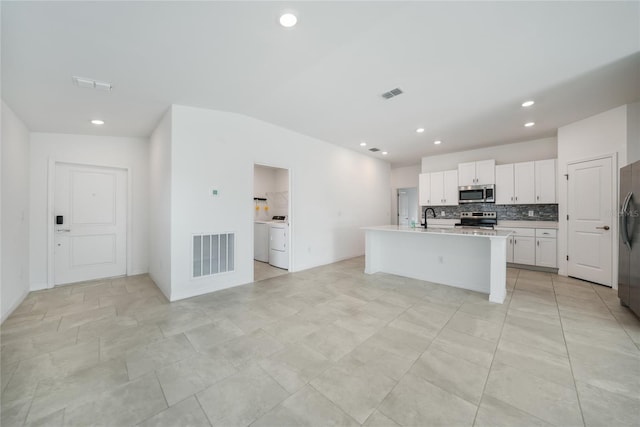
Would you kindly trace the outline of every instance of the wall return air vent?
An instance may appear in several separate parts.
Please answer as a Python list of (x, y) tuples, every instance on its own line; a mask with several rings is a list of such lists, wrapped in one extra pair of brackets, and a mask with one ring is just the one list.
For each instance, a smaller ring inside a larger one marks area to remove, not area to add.
[(385, 99), (390, 99), (403, 93), (403, 92), (400, 88), (396, 88), (382, 94), (381, 96)]
[(233, 272), (235, 269), (235, 233), (224, 233), (220, 234), (197, 234), (193, 236), (192, 277), (195, 278), (214, 275), (227, 272)]

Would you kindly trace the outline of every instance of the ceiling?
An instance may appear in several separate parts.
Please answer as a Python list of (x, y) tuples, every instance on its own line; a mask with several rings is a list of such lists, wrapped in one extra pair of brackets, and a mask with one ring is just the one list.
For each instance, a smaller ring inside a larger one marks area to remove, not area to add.
[[(240, 113), (389, 161), (394, 166), (417, 164), (423, 156), (553, 136), (558, 127), (623, 104), (640, 100), (640, 7), (638, 2), (268, 2), (2, 2), (2, 97), (32, 131), (123, 136), (148, 136), (171, 103)], [(72, 75), (112, 82), (113, 91), (104, 92), (73, 86)], [(276, 23), (282, 11), (295, 11), (299, 25), (287, 30)], [(397, 87), (405, 93), (386, 101), (380, 94)], [(366, 151), (371, 146), (389, 151), (388, 157)], [(89, 123), (89, 119), (101, 118), (107, 123), (99, 128)], [(537, 104), (525, 110), (519, 104), (533, 98)], [(529, 120), (537, 124), (529, 129), (522, 125)]]

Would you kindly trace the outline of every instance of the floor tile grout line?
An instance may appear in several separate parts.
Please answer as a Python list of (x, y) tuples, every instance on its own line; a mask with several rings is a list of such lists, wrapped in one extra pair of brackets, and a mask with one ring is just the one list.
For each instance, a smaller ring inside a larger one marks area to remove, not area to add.
[[(631, 341), (633, 343), (640, 349), (640, 344), (636, 343), (627, 330), (624, 326), (615, 315), (609, 306), (604, 300), (600, 294), (594, 289), (594, 291), (598, 297), (602, 302), (612, 316)], [(621, 300), (619, 298), (619, 303), (622, 307), (621, 303)], [(595, 286), (602, 286), (600, 285), (591, 285), (592, 287)], [(624, 307), (628, 309), (626, 306), (622, 306)]]
[(555, 285), (552, 277), (552, 286), (554, 290), (554, 296), (556, 300), (556, 306), (558, 313), (565, 348), (567, 352), (567, 356), (568, 360), (576, 396), (577, 401), (583, 425), (586, 426), (580, 396), (577, 385), (570, 353), (567, 343), (566, 339), (564, 326), (557, 300), (557, 295), (555, 291)]
[[(385, 413), (379, 409), (380, 407), (393, 391), (395, 390), (402, 380), (411, 370), (420, 359), (429, 349), (433, 343), (446, 327), (447, 325), (459, 310), (464, 303), (463, 301), (458, 307), (455, 312), (451, 315), (447, 321), (438, 332), (431, 340), (427, 347), (420, 353), (416, 359), (411, 365), (397, 381), (396, 383), (375, 408), (372, 414), (377, 411), (382, 413), (389, 418), (401, 426), (402, 424), (388, 414)], [(429, 381), (425, 380), (431, 384), (443, 390), (442, 388), (434, 384)], [(449, 391), (445, 390), (445, 391), (458, 397), (460, 397)], [(422, 297), (421, 300), (425, 300)], [(410, 308), (414, 306), (412, 305)]]
[[(365, 423), (362, 423), (358, 422), (355, 418), (348, 413), (338, 404), (319, 390), (310, 382), (307, 385), (326, 399), (334, 405), (335, 405), (337, 409), (343, 413), (349, 418), (351, 419), (359, 425), (363, 425)], [(375, 408), (374, 411), (375, 413)], [(368, 416), (367, 419), (369, 418)]]
[(504, 329), (504, 327), (513, 296), (517, 287), (520, 271), (519, 269), (516, 277), (516, 281), (513, 288), (511, 297), (509, 300), (503, 321), (500, 330), (500, 334), (496, 343), (487, 374), (484, 382), (482, 391), (480, 395), (480, 399), (477, 406), (472, 425), (475, 425), (477, 420), (477, 415), (478, 415), (481, 403), (486, 391), (486, 387), (489, 379), (495, 358), (502, 336)]

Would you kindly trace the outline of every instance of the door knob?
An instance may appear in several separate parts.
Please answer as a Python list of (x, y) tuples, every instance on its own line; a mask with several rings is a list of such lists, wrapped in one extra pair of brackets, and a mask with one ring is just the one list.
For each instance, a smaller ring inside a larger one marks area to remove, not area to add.
[(608, 226), (604, 226), (602, 227), (596, 227), (596, 229), (601, 229), (608, 230), (611, 228)]

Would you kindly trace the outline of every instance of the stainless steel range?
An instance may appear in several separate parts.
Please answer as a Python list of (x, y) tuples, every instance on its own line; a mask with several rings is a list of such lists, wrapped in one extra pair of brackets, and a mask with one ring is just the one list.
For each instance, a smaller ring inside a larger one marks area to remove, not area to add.
[(493, 229), (497, 224), (497, 216), (496, 212), (462, 212), (460, 216), (460, 222), (454, 225), (457, 227), (468, 228)]

